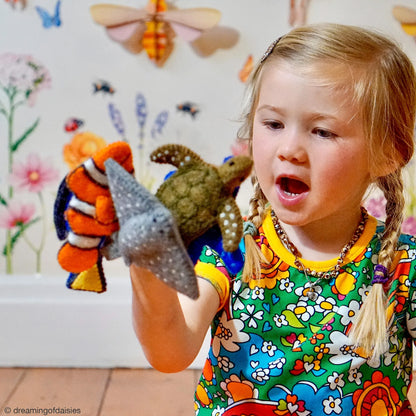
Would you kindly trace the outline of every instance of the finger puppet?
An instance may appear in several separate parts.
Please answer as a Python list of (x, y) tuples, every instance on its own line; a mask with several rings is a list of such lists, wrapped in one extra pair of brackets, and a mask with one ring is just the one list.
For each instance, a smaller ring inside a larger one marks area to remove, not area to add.
[(107, 33), (112, 40), (118, 42), (130, 52), (136, 54), (145, 50), (150, 60), (158, 67), (162, 67), (171, 54), (174, 47), (173, 39), (177, 34), (192, 45), (196, 52), (204, 57), (219, 48), (226, 48), (234, 46), (238, 39), (238, 32), (225, 28), (221, 28), (217, 26), (221, 16), (218, 10), (210, 8), (200, 8), (178, 9), (164, 0), (149, 0), (147, 6), (139, 9), (115, 4), (98, 4), (91, 6), (90, 10), (93, 20), (106, 28)]
[(170, 144), (158, 148), (151, 155), (151, 160), (158, 163), (170, 163), (178, 169), (164, 181), (154, 195), (129, 175), (114, 160), (106, 160), (105, 165), (110, 188), (120, 225), (118, 236), (118, 248), (128, 266), (132, 263), (150, 270), (160, 279), (177, 290), (194, 299), (199, 295), (192, 261), (187, 251), (188, 246), (199, 237), (203, 235), (217, 224), (221, 232), (223, 248), (228, 251), (235, 251), (238, 247), (243, 231), (242, 217), (235, 201), (235, 190), (249, 175), (252, 165), (251, 158), (244, 156), (238, 156), (230, 159), (218, 167), (207, 163), (198, 155), (183, 145)]
[[(251, 158), (244, 156), (233, 157), (218, 167), (205, 162), (195, 153), (182, 145), (165, 145), (155, 150), (151, 155), (151, 160), (158, 163), (168, 163), (178, 167), (176, 171), (165, 180), (154, 195), (134, 179), (131, 151), (125, 142), (117, 142), (106, 147), (69, 174), (61, 184), (55, 206), (55, 224), (59, 239), (67, 239), (58, 254), (58, 260), (62, 267), (71, 272), (67, 284), (69, 288), (102, 292), (107, 288), (102, 266), (102, 256), (112, 259), (122, 255), (127, 265), (133, 263), (151, 270), (156, 276), (176, 290), (193, 298), (199, 296), (193, 262), (187, 249), (192, 242), (199, 238), (208, 243), (212, 240), (208, 231), (217, 227), (221, 234), (221, 243), (224, 249), (231, 252), (236, 250), (242, 237), (242, 219), (235, 200), (236, 190), (249, 174), (252, 166)], [(219, 240), (217, 233), (214, 239)]]
[(105, 172), (104, 161), (110, 157), (119, 163), (128, 175), (132, 175), (134, 171), (131, 149), (126, 142), (115, 142), (102, 149), (66, 175), (59, 188), (54, 207), (54, 220), (58, 238), (65, 241), (58, 253), (58, 261), (62, 268), (70, 272), (67, 284), (69, 288), (89, 291), (102, 292), (106, 290), (106, 283), (102, 267), (102, 254), (100, 249), (111, 241), (109, 237), (119, 229), (118, 222), (108, 187), (108, 182)]
[(237, 250), (243, 232), (243, 225), (240, 212), (235, 199), (234, 191), (247, 177), (251, 171), (252, 165), (251, 157), (243, 156), (237, 156), (229, 159), (220, 166), (215, 166), (204, 161), (201, 157), (185, 146), (174, 144), (159, 147), (149, 156), (154, 163), (171, 164), (176, 167), (177, 171), (161, 184), (155, 195), (173, 214), (176, 220), (183, 240), (186, 246), (195, 239), (203, 234), (216, 224), (220, 226), (224, 249), (230, 252)]

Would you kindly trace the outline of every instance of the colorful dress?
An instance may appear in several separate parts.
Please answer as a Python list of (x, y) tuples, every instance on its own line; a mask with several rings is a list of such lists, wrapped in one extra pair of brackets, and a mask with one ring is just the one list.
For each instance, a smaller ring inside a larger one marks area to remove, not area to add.
[[(388, 292), (389, 305), (388, 316), (395, 316), (389, 334), (389, 350), (379, 359), (369, 360), (365, 351), (353, 347), (347, 337), (351, 325), (371, 286), (372, 274), (380, 244), (380, 237), (383, 227), (375, 218), (369, 217), (363, 233), (346, 257), (338, 277), (320, 282), (315, 288), (320, 294), (314, 302), (306, 296), (309, 283), (304, 274), (298, 271), (294, 263), (294, 257), (282, 244), (277, 236), (269, 213), (259, 231), (258, 243), (270, 264), (263, 268), (261, 279), (244, 283), (240, 274), (230, 276), (223, 262), (214, 251), (206, 246), (196, 266), (197, 275), (210, 280), (218, 291), (222, 303), (213, 321), (211, 347), (195, 395), (195, 408), (197, 416), (294, 416), (351, 415), (356, 416), (413, 415), (406, 397), (412, 371), (412, 346), (416, 333), (416, 285), (415, 274), (416, 242), (414, 237), (402, 235), (396, 256), (393, 282)], [(336, 259), (322, 262), (303, 261), (305, 266), (317, 271), (329, 270), (337, 263)]]

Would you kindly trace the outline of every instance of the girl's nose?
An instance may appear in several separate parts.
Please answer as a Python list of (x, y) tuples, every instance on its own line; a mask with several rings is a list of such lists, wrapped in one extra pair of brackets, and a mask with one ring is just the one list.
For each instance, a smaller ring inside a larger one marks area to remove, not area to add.
[(307, 159), (306, 144), (305, 139), (301, 133), (297, 131), (292, 131), (294, 132), (287, 131), (284, 135), (279, 138), (279, 145), (277, 151), (277, 156), (280, 160), (285, 161), (289, 161), (293, 163), (304, 163)]

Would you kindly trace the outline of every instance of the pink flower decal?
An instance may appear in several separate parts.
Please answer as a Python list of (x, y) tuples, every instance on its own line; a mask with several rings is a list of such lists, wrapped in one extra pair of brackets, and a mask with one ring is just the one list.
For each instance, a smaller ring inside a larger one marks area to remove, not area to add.
[(379, 219), (381, 219), (385, 218), (386, 214), (385, 210), (386, 206), (386, 200), (383, 195), (378, 197), (369, 199), (366, 205), (367, 211), (368, 209), (369, 214)]
[(416, 235), (416, 218), (413, 216), (408, 216), (404, 221), (402, 225), (402, 232), (406, 234), (415, 235)]
[(32, 218), (34, 214), (36, 209), (34, 204), (30, 203), (24, 203), (12, 202), (6, 207), (0, 207), (0, 228), (12, 229), (17, 226), (21, 226), (27, 224)]
[(249, 148), (248, 141), (239, 139), (236, 139), (232, 145), (231, 144), (231, 149), (233, 156), (244, 155), (249, 155)]
[(23, 93), (29, 106), (33, 106), (35, 102), (38, 92), (45, 88), (50, 88), (51, 84), (51, 78), (48, 70), (30, 55), (20, 55), (12, 53), (5, 53), (0, 55), (0, 84), (5, 88), (9, 89), (13, 88)]
[(59, 172), (46, 161), (41, 159), (37, 154), (30, 154), (27, 158), (25, 162), (17, 162), (14, 164), (12, 173), (10, 177), (11, 183), (21, 189), (25, 189), (31, 192), (41, 192), (46, 185), (57, 180), (59, 176)]

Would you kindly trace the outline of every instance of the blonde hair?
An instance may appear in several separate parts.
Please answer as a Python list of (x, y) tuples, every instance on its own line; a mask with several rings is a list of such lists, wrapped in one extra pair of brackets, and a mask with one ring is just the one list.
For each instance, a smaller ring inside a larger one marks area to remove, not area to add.
[[(273, 64), (285, 63), (319, 83), (344, 92), (350, 104), (354, 105), (363, 121), (364, 133), (368, 140), (368, 151), (374, 171), (374, 183), (381, 189), (387, 201), (385, 226), (378, 261), (390, 273), (403, 220), (404, 200), (401, 170), (411, 159), (414, 149), (413, 141), (416, 107), (416, 76), (412, 63), (396, 43), (373, 31), (358, 27), (325, 23), (296, 28), (271, 45), (252, 73), (247, 85), (247, 95), (242, 124), (238, 133), (239, 139), (248, 139), (251, 145), (254, 115), (257, 105), (263, 70)], [(386, 316), (386, 298), (383, 285), (374, 283), (360, 310), (350, 335), (353, 342), (368, 351), (374, 358), (386, 351), (388, 323)], [(260, 278), (261, 264), (265, 260), (249, 240), (254, 240), (248, 234), (245, 238), (246, 244), (246, 260), (242, 279)], [(261, 190), (254, 171), (253, 178), (254, 194), (250, 201), (249, 221), (259, 227), (264, 220), (267, 201)]]

